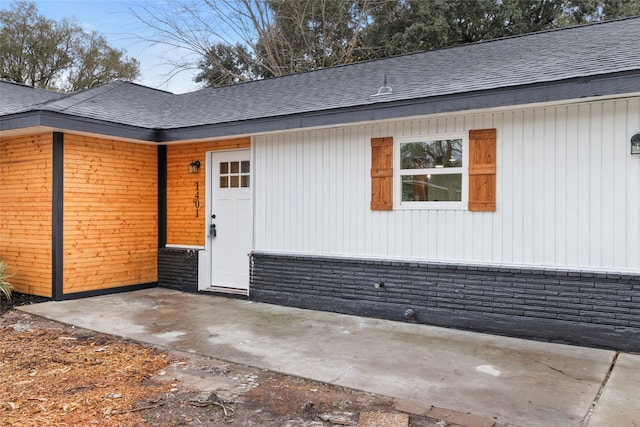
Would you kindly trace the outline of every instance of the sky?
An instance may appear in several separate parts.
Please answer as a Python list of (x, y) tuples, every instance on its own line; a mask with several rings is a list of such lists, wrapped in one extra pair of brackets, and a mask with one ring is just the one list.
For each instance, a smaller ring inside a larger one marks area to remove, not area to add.
[[(35, 4), (39, 13), (49, 19), (58, 20), (65, 18), (73, 18), (82, 25), (83, 29), (88, 32), (96, 31), (105, 37), (109, 45), (115, 48), (126, 50), (126, 56), (136, 58), (140, 63), (140, 76), (136, 82), (143, 85), (176, 93), (182, 93), (197, 90), (200, 86), (193, 82), (193, 77), (197, 74), (196, 70), (181, 73), (167, 81), (167, 77), (172, 69), (163, 58), (180, 56), (180, 51), (162, 46), (151, 46), (146, 42), (140, 40), (139, 36), (150, 31), (132, 15), (128, 8), (144, 5), (144, 0), (130, 0), (125, 2), (117, 0), (31, 0)], [(0, 0), (0, 8), (5, 9), (9, 7), (10, 0)], [(157, 1), (158, 6), (165, 3)]]

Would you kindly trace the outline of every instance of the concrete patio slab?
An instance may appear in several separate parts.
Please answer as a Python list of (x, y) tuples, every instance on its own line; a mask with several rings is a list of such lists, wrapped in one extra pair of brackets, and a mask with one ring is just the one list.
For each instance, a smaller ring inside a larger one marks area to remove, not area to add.
[(589, 426), (619, 426), (640, 427), (640, 355), (624, 354), (619, 355), (606, 385), (589, 421)]
[[(426, 412), (436, 407), (517, 426), (582, 426), (614, 359), (616, 353), (611, 351), (530, 341), (427, 326), (291, 308), (207, 295), (191, 294), (156, 288), (127, 293), (21, 307), (24, 311), (61, 322), (169, 348), (190, 352), (389, 396)], [(629, 382), (626, 373), (617, 378), (615, 370), (601, 398), (601, 403), (632, 405), (624, 398), (640, 395), (640, 381)], [(588, 425), (634, 425), (616, 422), (615, 411), (597, 408)], [(640, 355), (623, 355), (618, 364), (621, 369), (637, 371)]]

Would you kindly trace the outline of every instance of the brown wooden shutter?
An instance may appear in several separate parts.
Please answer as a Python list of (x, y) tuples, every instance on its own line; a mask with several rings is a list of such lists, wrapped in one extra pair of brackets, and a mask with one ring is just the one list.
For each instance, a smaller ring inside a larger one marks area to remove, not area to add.
[(469, 135), (469, 190), (468, 209), (471, 211), (496, 211), (496, 129), (485, 129), (483, 130), (470, 130)]
[(371, 210), (392, 210), (393, 206), (393, 137), (385, 137), (383, 138), (371, 138), (371, 145), (372, 164), (371, 171), (371, 202), (370, 206)]

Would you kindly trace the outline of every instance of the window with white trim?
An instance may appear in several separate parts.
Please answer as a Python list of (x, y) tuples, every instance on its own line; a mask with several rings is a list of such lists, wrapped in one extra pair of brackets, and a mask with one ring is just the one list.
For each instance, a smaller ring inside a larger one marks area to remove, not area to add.
[(402, 209), (465, 209), (467, 200), (467, 163), (468, 137), (464, 134), (449, 134), (416, 138), (397, 138), (394, 145), (394, 183), (395, 207)]

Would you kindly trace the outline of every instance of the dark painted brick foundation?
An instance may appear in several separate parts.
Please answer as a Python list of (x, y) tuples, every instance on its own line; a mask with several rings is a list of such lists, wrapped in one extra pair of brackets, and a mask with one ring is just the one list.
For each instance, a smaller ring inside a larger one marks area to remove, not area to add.
[[(254, 253), (252, 257), (250, 299), (269, 303), (402, 321), (406, 321), (534, 339), (636, 352), (640, 352), (640, 275), (631, 275), (538, 269), (492, 267), (325, 257), (279, 255)], [(415, 316), (407, 320), (404, 315), (407, 309), (413, 310)]]
[(188, 292), (198, 292), (198, 250), (191, 250), (175, 248), (161, 248), (158, 252), (158, 286)]

